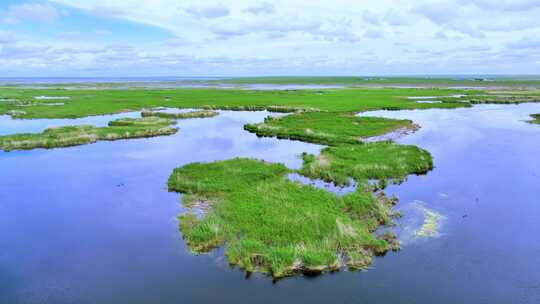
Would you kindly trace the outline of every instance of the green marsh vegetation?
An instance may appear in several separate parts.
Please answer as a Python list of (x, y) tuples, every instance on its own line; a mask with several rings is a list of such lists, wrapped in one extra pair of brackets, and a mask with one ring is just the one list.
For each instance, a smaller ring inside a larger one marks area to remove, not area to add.
[(250, 272), (262, 272), (278, 278), (299, 273), (317, 273), (336, 270), (343, 266), (354, 268), (364, 268), (370, 264), (374, 255), (383, 254), (391, 249), (396, 249), (391, 237), (376, 238), (373, 233), (380, 225), (390, 224), (392, 200), (360, 190), (343, 196), (339, 196), (321, 189), (289, 181), (285, 176), (292, 171), (281, 164), (271, 164), (251, 159), (237, 159), (208, 163), (194, 163), (175, 169), (168, 182), (169, 190), (184, 193), (183, 201), (186, 207), (206, 205), (207, 214), (200, 219), (193, 211), (179, 216), (180, 227), (187, 243), (194, 252), (205, 252), (226, 243), (226, 255), (230, 263)]
[(38, 148), (50, 149), (55, 148), (74, 146), (93, 143), (99, 140), (112, 140), (151, 137), (175, 134), (179, 129), (172, 127), (176, 122), (171, 120), (154, 117), (137, 119), (127, 118), (110, 121), (107, 127), (97, 127), (89, 125), (73, 126), (69, 126), (54, 128), (49, 128), (41, 133), (30, 133), (0, 136), (0, 149), (7, 151), (16, 150), (26, 150)]
[[(424, 174), (433, 167), (431, 156), (428, 152), (413, 146), (398, 145), (391, 142), (362, 143), (359, 139), (364, 136), (376, 136), (402, 128), (413, 128), (412, 121), (362, 117), (358, 117), (348, 113), (324, 112), (305, 112), (292, 114), (279, 118), (268, 117), (263, 124), (246, 125), (245, 129), (256, 133), (260, 136), (275, 136), (329, 145), (319, 156), (303, 154), (304, 166), (299, 170), (293, 171), (280, 164), (270, 164), (250, 159), (238, 159), (209, 163), (193, 163), (174, 170), (168, 181), (169, 190), (183, 193), (183, 203), (190, 211), (179, 217), (180, 228), (187, 243), (194, 252), (205, 252), (224, 244), (229, 264), (236, 265), (249, 272), (262, 272), (278, 278), (299, 273), (311, 274), (338, 270), (344, 266), (356, 269), (364, 268), (370, 265), (374, 256), (399, 248), (399, 243), (391, 233), (378, 238), (372, 233), (382, 225), (390, 225), (393, 214), (390, 207), (396, 202), (380, 193), (375, 195), (371, 181), (378, 180), (382, 186), (388, 181), (401, 181), (411, 174)], [(287, 180), (287, 175), (294, 172), (315, 179), (320, 179), (340, 185), (347, 185), (351, 179), (357, 182), (357, 188), (355, 192), (340, 196), (327, 191)], [(206, 213), (201, 219), (192, 209), (203, 209)]]
[(529, 121), (530, 123), (539, 124), (540, 124), (540, 113), (538, 114), (532, 114), (531, 116), (533, 119)]
[(338, 185), (347, 185), (351, 178), (361, 184), (366, 184), (370, 180), (377, 180), (381, 181), (392, 180), (398, 182), (404, 180), (409, 174), (424, 174), (433, 168), (431, 155), (426, 151), (415, 146), (405, 145), (398, 145), (391, 142), (380, 142), (376, 143), (356, 144), (341, 145), (324, 148), (318, 156), (307, 154), (303, 155), (304, 164), (300, 172), (303, 175), (315, 179), (321, 179), (328, 182), (332, 182)]
[(168, 119), (183, 119), (200, 118), (204, 118), (213, 117), (219, 115), (219, 113), (215, 111), (207, 110), (194, 111), (178, 113), (171, 113), (145, 110), (141, 112), (141, 117), (156, 117)]
[[(15, 102), (0, 102), (0, 114), (6, 114), (10, 111), (19, 111), (15, 118), (27, 119), (36, 118), (77, 118), (95, 115), (110, 114), (162, 107), (177, 108), (223, 109), (236, 110), (266, 110), (278, 112), (318, 111), (329, 112), (344, 112), (348, 113), (384, 109), (397, 109), (452, 108), (470, 106), (465, 102), (451, 101), (439, 104), (421, 104), (406, 98), (413, 96), (442, 96), (456, 94), (467, 94), (471, 92), (460, 90), (434, 89), (343, 89), (320, 90), (261, 91), (230, 89), (178, 89), (162, 90), (152, 89), (104, 90), (0, 88), (0, 98), (8, 98), (16, 100)], [(34, 96), (70, 97), (62, 100), (63, 106), (48, 106), (49, 100), (35, 100)]]
[(346, 113), (320, 112), (308, 112), (280, 117), (267, 117), (263, 123), (246, 125), (245, 129), (260, 136), (275, 136), (279, 138), (285, 138), (320, 144), (331, 145), (347, 143), (350, 144), (358, 143), (361, 139), (379, 135), (401, 128), (412, 129), (416, 128), (410, 120), (400, 120), (370, 117), (358, 117), (352, 114)]

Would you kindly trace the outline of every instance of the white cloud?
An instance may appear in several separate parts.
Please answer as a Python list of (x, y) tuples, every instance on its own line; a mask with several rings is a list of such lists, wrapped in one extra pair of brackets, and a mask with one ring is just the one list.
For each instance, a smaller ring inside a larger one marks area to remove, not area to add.
[[(109, 46), (105, 41), (115, 41), (115, 29), (107, 27), (107, 33), (89, 32), (78, 39), (69, 27), (52, 31), (58, 36), (14, 39), (0, 33), (0, 44), (7, 40), (12, 47), (3, 54), (13, 54), (13, 48), (20, 48), (30, 56), (7, 60), (0, 52), (0, 66), (49, 66), (56, 62), (63, 62), (71, 70), (106, 71), (123, 69), (140, 72), (152, 71), (213, 74), (237, 73), (254, 74), (290, 74), (329, 73), (340, 74), (385, 73), (406, 74), (414, 72), (437, 73), (459, 72), (496, 73), (499, 67), (504, 73), (526, 71), (539, 59), (540, 47), (533, 39), (540, 36), (540, 26), (537, 21), (540, 14), (539, 0), (492, 1), (484, 0), (389, 0), (367, 1), (343, 0), (321, 1), (289, 0), (209, 0), (203, 1), (155, 0), (151, 1), (129, 0), (49, 0), (49, 4), (39, 4), (48, 14), (39, 15), (25, 6), (24, 13), (10, 7), (0, 13), (0, 20), (18, 22), (26, 20), (53, 21), (63, 17), (59, 10), (75, 8), (94, 15), (156, 27), (168, 32), (173, 36), (153, 43), (130, 43), (126, 37), (124, 46)], [(41, 52), (31, 52), (31, 46), (48, 46)]]

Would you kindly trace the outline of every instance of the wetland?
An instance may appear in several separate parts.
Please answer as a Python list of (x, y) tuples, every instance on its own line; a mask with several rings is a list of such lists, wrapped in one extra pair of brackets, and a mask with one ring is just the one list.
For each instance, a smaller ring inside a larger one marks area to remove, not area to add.
[[(508, 100), (511, 105), (477, 102), (490, 92), (448, 89), (331, 88), (302, 90), (177, 89), (173, 90), (81, 90), (1, 88), (0, 121), (0, 164), (2, 168), (0, 202), (3, 248), (10, 248), (0, 255), (0, 301), (8, 303), (68, 303), (121, 302), (142, 303), (150, 301), (202, 303), (218, 299), (226, 304), (243, 300), (274, 302), (287, 296), (316, 303), (330, 300), (405, 303), (451, 303), (482, 300), (501, 304), (517, 298), (533, 304), (540, 296), (535, 287), (540, 278), (534, 268), (540, 249), (534, 239), (537, 196), (534, 190), (539, 181), (540, 128), (527, 122), (540, 108), (534, 101), (536, 92)], [(94, 144), (77, 146), (81, 137), (93, 139)], [(62, 105), (47, 106), (59, 100), (32, 96), (62, 97)], [(401, 136), (368, 141), (395, 131)], [(311, 182), (330, 184), (325, 188), (311, 186)], [(290, 277), (272, 284), (270, 278)], [(436, 98), (440, 103), (421, 103)]]

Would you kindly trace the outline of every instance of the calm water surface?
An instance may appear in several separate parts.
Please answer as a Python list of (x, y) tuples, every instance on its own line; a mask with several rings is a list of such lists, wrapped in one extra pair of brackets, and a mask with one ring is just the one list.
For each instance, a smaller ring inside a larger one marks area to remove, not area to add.
[[(241, 271), (229, 268), (219, 252), (196, 257), (188, 252), (178, 231), (176, 216), (181, 210), (178, 194), (166, 192), (165, 183), (173, 168), (190, 162), (227, 159), (237, 156), (253, 157), (282, 162), (292, 167), (300, 166), (299, 154), (303, 152), (318, 153), (320, 146), (275, 139), (260, 139), (242, 130), (243, 123), (262, 121), (267, 112), (222, 112), (219, 117), (179, 121), (179, 134), (168, 137), (99, 143), (64, 149), (0, 153), (0, 303), (273, 303), (296, 302), (331, 303), (540, 303), (540, 208), (537, 191), (540, 180), (540, 127), (524, 123), (530, 113), (540, 112), (540, 104), (518, 106), (479, 106), (472, 109), (378, 112), (369, 115), (409, 118), (423, 126), (421, 130), (402, 139), (404, 143), (418, 144), (433, 154), (436, 168), (426, 176), (412, 177), (402, 185), (389, 187), (386, 192), (397, 194), (401, 200), (399, 207), (404, 215), (397, 228), (404, 244), (402, 251), (377, 260), (371, 269), (361, 272), (343, 272), (312, 278), (291, 278), (273, 284), (266, 276), (254, 275), (247, 279)], [(416, 238), (413, 232), (424, 221), (419, 206), (438, 212), (444, 220), (436, 237)], [(58, 124), (58, 120), (34, 121), (18, 121), (15, 130), (38, 132), (50, 125)], [(14, 133), (13, 121), (0, 118), (0, 134)], [(93, 117), (95, 124), (105, 124), (111, 117)]]

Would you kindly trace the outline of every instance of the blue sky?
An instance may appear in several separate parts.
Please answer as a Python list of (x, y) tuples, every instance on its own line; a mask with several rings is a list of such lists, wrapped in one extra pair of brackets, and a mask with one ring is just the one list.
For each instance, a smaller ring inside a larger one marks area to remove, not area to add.
[(453, 0), (389, 0), (367, 1), (339, 0), (326, 1), (316, 0), (233, 1), (123, 0), (35, 0), (1, 0), (0, 7), (0, 75), (4, 77), (35, 76), (209, 76), (288, 75), (388, 75), (441, 74), (540, 74), (540, 0)]

